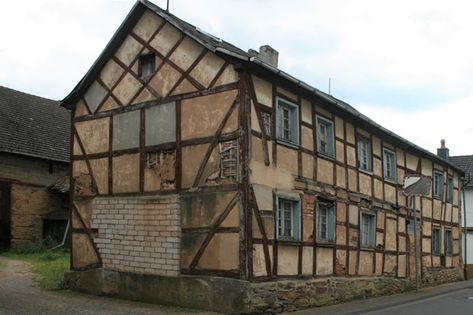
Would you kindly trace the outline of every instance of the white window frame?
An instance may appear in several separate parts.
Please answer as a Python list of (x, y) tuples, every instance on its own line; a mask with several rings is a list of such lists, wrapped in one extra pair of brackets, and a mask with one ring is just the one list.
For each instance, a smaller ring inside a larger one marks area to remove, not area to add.
[[(360, 227), (359, 231), (360, 235), (360, 247), (365, 248), (376, 248), (376, 225), (377, 227), (376, 218), (376, 213), (370, 211), (364, 210), (360, 210)], [(365, 223), (365, 218), (369, 218), (369, 222)]]
[[(392, 182), (396, 182), (397, 176), (397, 163), (396, 156), (395, 152), (387, 148), (383, 148), (383, 165), (384, 171), (383, 169), (384, 177), (385, 179)], [(393, 160), (389, 161), (389, 157), (393, 158), (391, 159)]]
[[(276, 99), (276, 134), (278, 140), (290, 145), (299, 146), (299, 106), (285, 99), (278, 97)], [(286, 119), (283, 115), (284, 111), (288, 113), (287, 122), (288, 126), (285, 126)]]
[(443, 172), (438, 171), (434, 171), (433, 174), (433, 188), (432, 186), (433, 191), (432, 192), (434, 197), (442, 199), (443, 197), (443, 193), (444, 179)]
[[(299, 241), (301, 238), (300, 234), (301, 218), (301, 204), (299, 199), (288, 198), (284, 196), (276, 196), (276, 235), (278, 240), (289, 241)], [(289, 216), (288, 216), (285, 209), (281, 209), (281, 203), (286, 204), (284, 205), (291, 204), (291, 210)], [(286, 226), (289, 221), (289, 233), (286, 234), (285, 231), (288, 227)]]
[(358, 161), (359, 169), (368, 172), (372, 172), (372, 155), (371, 142), (369, 138), (364, 136), (358, 135), (357, 140), (358, 157)]
[[(317, 114), (316, 119), (316, 124), (317, 146), (317, 152), (329, 157), (335, 157), (335, 150), (334, 127), (334, 122)], [(325, 140), (325, 149), (323, 149), (323, 142), (321, 130), (322, 125), (326, 129), (325, 135), (326, 139)]]
[(335, 243), (336, 223), (336, 218), (335, 207), (334, 203), (330, 202), (322, 201), (317, 201), (316, 231), (316, 238), (317, 242), (328, 243)]

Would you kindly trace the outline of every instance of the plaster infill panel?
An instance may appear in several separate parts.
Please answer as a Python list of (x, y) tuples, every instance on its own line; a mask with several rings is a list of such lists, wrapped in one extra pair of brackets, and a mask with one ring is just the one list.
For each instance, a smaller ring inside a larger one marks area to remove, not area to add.
[(213, 237), (207, 247), (199, 261), (197, 267), (201, 269), (224, 270), (239, 270), (239, 233), (216, 233)]
[(215, 83), (214, 86), (219, 86), (228, 84), (233, 83), (238, 81), (239, 77), (236, 71), (234, 70), (233, 65), (229, 64), (230, 65), (227, 65), (225, 69), (219, 77)]
[(209, 51), (203, 58), (195, 67), (191, 72), (190, 75), (206, 88), (208, 87), (224, 64), (225, 61), (213, 53)]
[(86, 234), (78, 233), (72, 233), (72, 244), (73, 242), (72, 251), (72, 264), (74, 268), (84, 268), (91, 265), (98, 263), (98, 259), (95, 251), (89, 239)]
[(181, 127), (182, 139), (184, 140), (201, 137), (214, 136), (218, 128), (234, 101), (238, 93), (237, 89), (201, 97), (198, 97), (182, 101), (181, 108)]
[(316, 273), (318, 275), (329, 275), (333, 273), (333, 249), (329, 248), (316, 248), (316, 262), (317, 260)]
[(277, 145), (277, 156), (278, 168), (281, 168), (286, 170), (290, 172), (291, 174), (296, 175), (298, 174), (298, 156), (297, 158), (298, 152), (295, 150), (281, 145)]
[(297, 246), (283, 246), (279, 245), (278, 248), (278, 252), (277, 267), (278, 275), (298, 275), (298, 251), (299, 251)]
[(236, 192), (230, 192), (226, 193), (212, 193), (193, 196), (183, 196), (181, 200), (181, 220), (183, 228), (187, 228), (206, 227), (211, 226), (222, 213), (231, 200), (235, 196)]
[(119, 156), (113, 157), (112, 163), (113, 175), (113, 193), (134, 192), (139, 192), (139, 168), (140, 164), (139, 159), (139, 154), (125, 154)]
[(272, 107), (273, 100), (272, 85), (271, 83), (260, 78), (252, 75), (252, 79), (255, 92), (257, 100), (260, 104), (263, 104), (267, 106)]
[(146, 10), (138, 21), (133, 29), (133, 33), (137, 35), (142, 39), (147, 42), (156, 31), (163, 21), (159, 16), (149, 10)]
[(102, 118), (93, 120), (78, 122), (74, 124), (80, 140), (85, 150), (84, 154), (91, 154), (98, 153), (107, 152), (109, 148), (109, 118)]

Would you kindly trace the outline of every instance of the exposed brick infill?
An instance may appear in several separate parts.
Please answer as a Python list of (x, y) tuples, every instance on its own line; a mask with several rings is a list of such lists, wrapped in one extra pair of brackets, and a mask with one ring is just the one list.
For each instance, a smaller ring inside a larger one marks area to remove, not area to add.
[(180, 242), (181, 234), (179, 198), (174, 196), (130, 197), (102, 197), (94, 199), (92, 209), (92, 228), (98, 229), (98, 234), (95, 240), (105, 268), (121, 271), (169, 276), (179, 276), (180, 264)]

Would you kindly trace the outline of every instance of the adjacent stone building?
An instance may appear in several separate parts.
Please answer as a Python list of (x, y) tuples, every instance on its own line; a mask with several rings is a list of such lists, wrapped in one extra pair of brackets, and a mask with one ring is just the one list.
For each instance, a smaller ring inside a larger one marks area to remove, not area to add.
[(5, 249), (23, 244), (39, 243), (48, 234), (61, 234), (68, 216), (66, 196), (65, 192), (56, 192), (49, 190), (50, 186), (56, 184), (58, 180), (66, 181), (69, 174), (69, 141), (70, 119), (69, 112), (65, 109), (60, 107), (58, 102), (48, 99), (28, 94), (0, 86), (0, 248)]
[(385, 129), (347, 104), (304, 83), (277, 68), (277, 52), (268, 46), (246, 52), (187, 23), (147, 1), (139, 0), (98, 59), (76, 87), (62, 102), (62, 106), (72, 110), (72, 272), (66, 276), (70, 287), (95, 293), (230, 312), (280, 311), (338, 302), (348, 299), (400, 292), (409, 288), (414, 278), (414, 242), (410, 199), (402, 194), (403, 178), (408, 174), (424, 174), (433, 178), (432, 194), (417, 198), (421, 278), (424, 285), (460, 279), (462, 264), (460, 254), (460, 178), (463, 173), (458, 167)]

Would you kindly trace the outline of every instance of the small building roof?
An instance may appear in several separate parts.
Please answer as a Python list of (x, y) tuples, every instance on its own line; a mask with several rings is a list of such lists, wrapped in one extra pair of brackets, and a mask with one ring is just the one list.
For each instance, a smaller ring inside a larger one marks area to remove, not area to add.
[(0, 152), (6, 152), (41, 158), (56, 161), (69, 162), (70, 115), (69, 111), (59, 105), (59, 102), (0, 86)]
[(466, 185), (470, 186), (473, 186), (473, 155), (462, 155), (460, 156), (450, 156), (449, 158), (450, 162), (451, 162), (464, 171), (466, 176), (470, 179), (470, 182)]
[(459, 168), (448, 160), (442, 158), (420, 147), (385, 128), (358, 111), (354, 107), (347, 103), (319, 90), (283, 71), (266, 63), (228, 42), (214, 36), (184, 21), (147, 0), (138, 0), (130, 12), (115, 33), (96, 61), (77, 85), (61, 102), (61, 106), (71, 109), (74, 104), (93, 82), (107, 61), (113, 54), (146, 9), (150, 10), (214, 53), (226, 56), (249, 67), (259, 73), (270, 76), (279, 81), (283, 81), (292, 85), (306, 94), (322, 99), (332, 106), (335, 111), (340, 112), (349, 117), (356, 123), (368, 129), (374, 133), (391, 141), (404, 150), (412, 152), (441, 164), (447, 165), (463, 175), (463, 170)]

